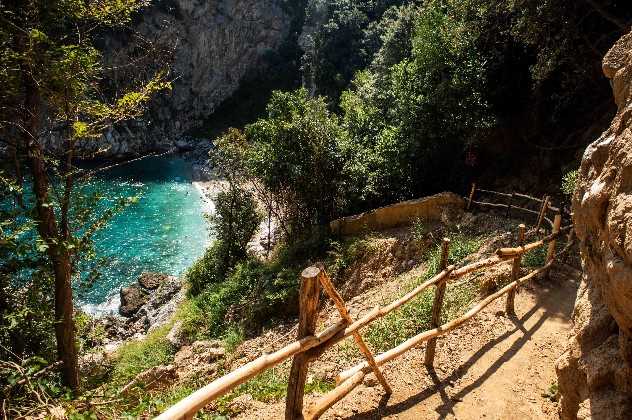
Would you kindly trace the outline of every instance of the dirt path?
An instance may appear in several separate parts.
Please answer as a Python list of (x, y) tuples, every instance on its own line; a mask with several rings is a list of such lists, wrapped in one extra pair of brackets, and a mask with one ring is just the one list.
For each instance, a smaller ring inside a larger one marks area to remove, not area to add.
[[(570, 320), (579, 279), (575, 271), (557, 268), (551, 281), (542, 280), (536, 281), (521, 291), (516, 298), (516, 318), (509, 318), (504, 315), (504, 298), (495, 301), (466, 326), (439, 340), (435, 362), (436, 370), (429, 370), (423, 365), (424, 345), (384, 367), (384, 372), (395, 392), (389, 399), (385, 398), (379, 384), (369, 379), (326, 413), (324, 419), (423, 419), (446, 418), (471, 419), (558, 419), (556, 404), (545, 396), (556, 379), (554, 368), (555, 359), (562, 353), (570, 327)], [(284, 401), (281, 401), (244, 414), (241, 418), (283, 418)], [(306, 396), (306, 407), (319, 396)]]

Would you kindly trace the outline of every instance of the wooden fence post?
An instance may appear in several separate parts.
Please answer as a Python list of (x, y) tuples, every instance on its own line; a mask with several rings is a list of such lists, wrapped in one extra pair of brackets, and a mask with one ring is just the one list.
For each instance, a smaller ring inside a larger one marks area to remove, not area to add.
[[(505, 313), (508, 315), (515, 315), (515, 296), (517, 289), (516, 287), (508, 292), (506, 302), (506, 306)], [(520, 254), (514, 258), (513, 261), (511, 276), (511, 282), (515, 282), (520, 276), (520, 270), (521, 264), (522, 254)], [(518, 246), (523, 246), (525, 238), (526, 226), (520, 223), (518, 231)]]
[(545, 195), (542, 202), (542, 206), (539, 213), (536, 228), (536, 234), (539, 234), (541, 226), (547, 211), (550, 199), (550, 196), (546, 195)]
[[(441, 323), (441, 313), (444, 296), (447, 285), (447, 281), (443, 281), (436, 287), (434, 300), (433, 304), (431, 324), (431, 328), (437, 328)], [(425, 356), (425, 365), (431, 367), (433, 365), (435, 354), (437, 338), (433, 338), (428, 341)], [(440, 266), (440, 270), (444, 270), (448, 265), (450, 239), (444, 237), (442, 244), (442, 249)]]
[[(555, 255), (555, 249), (557, 238), (554, 238), (549, 244), (546, 261), (547, 264), (554, 259)], [(553, 227), (553, 234), (559, 233), (561, 224), (562, 218), (560, 213), (559, 213), (555, 215), (555, 217)]]
[[(297, 336), (299, 340), (305, 336), (314, 335), (316, 329), (316, 325), (318, 314), (318, 305), (320, 289), (319, 282), (320, 268), (313, 266), (305, 269), (301, 274), (301, 281), (299, 299), (299, 320)], [(303, 405), (304, 387), (306, 382), (309, 359), (308, 355), (303, 353), (294, 356), (292, 363), (288, 384), (287, 393), (285, 415), (285, 420), (297, 420), (303, 418), (302, 411)]]
[(509, 199), (509, 203), (507, 207), (506, 213), (506, 217), (508, 218), (511, 217), (511, 211), (515, 198), (515, 192), (513, 192), (512, 191), (511, 196)]
[(476, 183), (472, 183), (471, 191), (468, 199), (467, 208), (465, 209), (470, 210), (473, 199), (476, 189)]
[[(336, 290), (324, 269), (321, 266), (321, 272), (319, 276), (320, 282), (325, 291), (334, 303), (342, 318), (350, 324), (354, 323), (348, 311), (342, 298)], [(368, 363), (387, 394), (392, 394), (392, 390), (376, 363), (373, 355), (366, 345), (359, 332), (355, 331), (353, 334), (356, 343), (367, 360)]]

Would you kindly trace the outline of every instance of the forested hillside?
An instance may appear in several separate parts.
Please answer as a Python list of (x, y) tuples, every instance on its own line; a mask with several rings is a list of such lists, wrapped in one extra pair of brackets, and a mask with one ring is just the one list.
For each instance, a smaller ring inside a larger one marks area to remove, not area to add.
[[(343, 214), (443, 189), (463, 190), (468, 182), (480, 177), (491, 182), (521, 177), (522, 190), (557, 190), (563, 174), (577, 169), (583, 147), (603, 129), (615, 110), (600, 62), (607, 49), (626, 30), (632, 15), (632, 9), (622, 2), (542, 2), (529, 0), (503, 1), (415, 1), (314, 1), (307, 5), (304, 30), (299, 43), (303, 49), (301, 72), (306, 93), (293, 93), (303, 98), (322, 97), (307, 104), (323, 100), (335, 131), (330, 146), (336, 148), (331, 165), (343, 169), (348, 207), (339, 209)], [(269, 120), (290, 117), (276, 115), (274, 98), (269, 105)]]

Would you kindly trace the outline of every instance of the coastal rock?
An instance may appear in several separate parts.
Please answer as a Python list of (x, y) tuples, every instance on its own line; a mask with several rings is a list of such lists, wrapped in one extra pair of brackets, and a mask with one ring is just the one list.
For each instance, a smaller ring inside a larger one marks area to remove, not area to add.
[(138, 284), (145, 289), (152, 290), (156, 289), (167, 281), (171, 280), (172, 276), (166, 274), (150, 272), (143, 272), (138, 279)]
[[(134, 285), (121, 289), (121, 305), (118, 312), (124, 317), (110, 315), (99, 319), (99, 323), (103, 326), (108, 340), (108, 345), (115, 347), (122, 342), (134, 338), (141, 338), (147, 333), (169, 322), (176, 310), (180, 302), (184, 299), (186, 291), (182, 286), (181, 280), (177, 277), (156, 273), (144, 273)], [(143, 284), (154, 288), (156, 281), (160, 283), (159, 287), (152, 289), (147, 289), (141, 285), (140, 279), (144, 278)], [(178, 340), (185, 340), (181, 336)]]
[(220, 341), (211, 340), (209, 341), (196, 341), (191, 345), (182, 347), (174, 356), (174, 363), (178, 369), (178, 377), (181, 379), (202, 374), (211, 375), (217, 372), (218, 368), (218, 361), (224, 357), (226, 352)]
[(119, 310), (120, 315), (127, 317), (130, 317), (137, 313), (141, 307), (147, 303), (149, 299), (148, 293), (144, 290), (137, 283), (128, 287), (124, 287), (120, 289), (120, 297), (121, 303)]
[(575, 230), (579, 239), (584, 275), (575, 305), (572, 336), (565, 352), (556, 363), (560, 396), (560, 414), (563, 419), (628, 419), (632, 410), (632, 287), (632, 33), (619, 40), (603, 60), (604, 74), (611, 79), (618, 111), (609, 129), (585, 150), (573, 203)]
[(140, 373), (131, 381), (121, 389), (121, 394), (125, 394), (132, 388), (141, 384), (144, 390), (150, 390), (159, 388), (172, 383), (177, 379), (176, 368), (174, 365), (159, 365)]
[(182, 321), (176, 321), (167, 334), (166, 338), (174, 348), (180, 348), (188, 344), (185, 335), (182, 330)]

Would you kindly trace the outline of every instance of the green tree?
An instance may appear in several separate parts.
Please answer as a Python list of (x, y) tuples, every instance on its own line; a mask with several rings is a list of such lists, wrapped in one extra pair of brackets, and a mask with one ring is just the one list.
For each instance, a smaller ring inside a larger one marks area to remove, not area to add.
[[(468, 31), (466, 23), (460, 15), (444, 8), (437, 2), (430, 2), (422, 7), (402, 10), (400, 16), (403, 21), (388, 34), (382, 50), (378, 53), (374, 68), (358, 73), (353, 83), (353, 88), (342, 94), (343, 125), (349, 133), (346, 148), (352, 157), (346, 160), (355, 181), (353, 195), (357, 208), (371, 207), (458, 185), (458, 176), (464, 174), (463, 157), (466, 148), (480, 140), (494, 120), (484, 96), (487, 84), (484, 59), (475, 47), (475, 34)], [(410, 49), (410, 56), (392, 65), (398, 58), (392, 48), (399, 49), (398, 44)]]
[(309, 226), (326, 224), (336, 216), (344, 206), (343, 185), (345, 181), (343, 170), (343, 158), (340, 145), (346, 133), (340, 128), (337, 116), (329, 111), (323, 98), (309, 98), (304, 88), (293, 92), (274, 92), (267, 108), (267, 117), (247, 126), (245, 130), (245, 137), (247, 142), (246, 163), (248, 171), (266, 190), (270, 191), (279, 207), (280, 221), (289, 239), (295, 239)]
[[(0, 136), (8, 145), (13, 162), (11, 176), (16, 183), (15, 200), (35, 221), (39, 247), (45, 254), (53, 279), (55, 333), (58, 357), (62, 362), (64, 383), (74, 389), (78, 388), (77, 359), (73, 313), (72, 282), (78, 255), (85, 243), (77, 233), (82, 230), (88, 235), (104, 220), (100, 218), (91, 226), (77, 226), (73, 218), (74, 188), (79, 174), (73, 163), (78, 150), (77, 146), (83, 139), (99, 136), (104, 128), (123, 120), (141, 115), (145, 105), (155, 92), (169, 86), (164, 80), (165, 73), (160, 71), (146, 83), (125, 93), (110, 91), (102, 79), (106, 71), (100, 53), (94, 44), (107, 28), (119, 28), (128, 23), (133, 13), (146, 3), (141, 0), (121, 0), (114, 2), (95, 0), (31, 0), (26, 1), (7, 1), (0, 4), (0, 83), (3, 87), (0, 97), (0, 107), (3, 117), (0, 123)], [(32, 203), (25, 200), (21, 187), (26, 182), (33, 197)], [(52, 139), (60, 144), (54, 155), (44, 144)]]
[(193, 296), (197, 295), (210, 285), (222, 282), (226, 280), (231, 270), (239, 263), (247, 259), (248, 255), (248, 244), (257, 230), (261, 222), (261, 217), (257, 211), (256, 202), (252, 193), (238, 186), (234, 182), (230, 182), (228, 189), (219, 193), (215, 199), (215, 213), (209, 217), (210, 228), (214, 235), (214, 243), (206, 252), (204, 256), (200, 259), (189, 269), (187, 276), (190, 286), (189, 292)]

